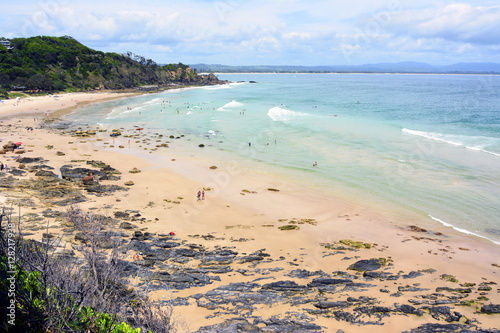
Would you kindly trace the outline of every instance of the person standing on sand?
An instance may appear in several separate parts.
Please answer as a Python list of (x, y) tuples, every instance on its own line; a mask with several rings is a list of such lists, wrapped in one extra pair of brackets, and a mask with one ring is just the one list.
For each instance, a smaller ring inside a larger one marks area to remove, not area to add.
[(205, 194), (204, 190), (202, 190), (202, 200), (204, 200)]
[(0, 163), (0, 171), (3, 171), (4, 167), (4, 165), (1, 161)]
[(198, 191), (197, 196), (197, 201), (200, 201), (201, 191)]

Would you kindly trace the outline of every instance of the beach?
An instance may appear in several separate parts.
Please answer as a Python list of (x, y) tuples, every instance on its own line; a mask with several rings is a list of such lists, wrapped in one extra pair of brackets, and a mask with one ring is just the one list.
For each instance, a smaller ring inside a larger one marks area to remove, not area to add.
[[(22, 142), (23, 153), (8, 152), (0, 156), (0, 161), (9, 166), (9, 172), (24, 171), (10, 176), (17, 179), (39, 179), (35, 165), (49, 165), (58, 177), (62, 166), (90, 168), (88, 161), (100, 161), (121, 172), (118, 179), (97, 180), (100, 185), (117, 185), (122, 188), (112, 192), (89, 192), (79, 181), (72, 184), (83, 196), (77, 207), (116, 218), (118, 225), (126, 221), (135, 227), (126, 230), (124, 259), (141, 268), (156, 272), (150, 298), (174, 304), (175, 317), (191, 332), (220, 331), (222, 327), (254, 326), (260, 328), (294, 326), (304, 331), (345, 332), (423, 332), (426, 324), (445, 325), (458, 324), (464, 329), (499, 330), (500, 266), (499, 246), (488, 240), (461, 233), (444, 225), (431, 224), (419, 214), (385, 206), (368, 205), (351, 197), (325, 195), (275, 174), (252, 169), (237, 161), (217, 160), (182, 152), (179, 144), (166, 133), (158, 134), (133, 128), (121, 128), (119, 137), (98, 128), (60, 128), (45, 120), (54, 119), (83, 105), (128, 97), (133, 94), (107, 93), (74, 93), (6, 101), (0, 105), (1, 143)], [(22, 223), (32, 239), (41, 240), (48, 221), (51, 233), (62, 238), (66, 250), (74, 249), (75, 235), (64, 231), (59, 219), (42, 213), (48, 209), (64, 212), (67, 207), (23, 190), (11, 179), (12, 187), (1, 187), (0, 198), (5, 206), (21, 204)], [(187, 251), (167, 252), (167, 258), (159, 258), (155, 241), (168, 241), (172, 248)], [(42, 161), (28, 163), (21, 169), (16, 157), (42, 158)], [(139, 248), (146, 248), (139, 264), (132, 258)], [(138, 273), (130, 282), (141, 287), (144, 282)], [(9, 173), (3, 172), (0, 182), (5, 183)], [(197, 198), (198, 191), (204, 191), (203, 201)], [(75, 130), (96, 132), (86, 136)], [(196, 147), (198, 142), (183, 142)], [(130, 173), (136, 167), (140, 172)]]

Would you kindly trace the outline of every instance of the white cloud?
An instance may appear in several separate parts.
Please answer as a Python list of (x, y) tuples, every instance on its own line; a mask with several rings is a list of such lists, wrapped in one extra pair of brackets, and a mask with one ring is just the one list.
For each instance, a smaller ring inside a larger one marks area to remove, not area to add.
[[(71, 35), (84, 44), (106, 51), (124, 52), (129, 50), (160, 62), (170, 61), (175, 56), (180, 61), (208, 62), (208, 60), (221, 63), (237, 61), (271, 63), (301, 62), (305, 64), (330, 64), (346, 62), (345, 52), (350, 52), (350, 61), (391, 61), (389, 59), (426, 61), (428, 57), (448, 59), (453, 62), (466, 61), (474, 54), (474, 60), (491, 61), (499, 47), (500, 35), (500, 7), (492, 0), (481, 0), (482, 6), (471, 0), (456, 3), (452, 0), (411, 2), (407, 0), (379, 0), (348, 2), (337, 0), (320, 0), (316, 1), (294, 0), (269, 1), (265, 0), (198, 0), (176, 1), (144, 0), (140, 2), (123, 0), (100, 1), (84, 0), (76, 2), (57, 0), (37, 1), (21, 0), (16, 4), (9, 3), (4, 10), (5, 20), (0, 23), (0, 34), (9, 37), (39, 35)], [(407, 59), (398, 59), (404, 55)]]

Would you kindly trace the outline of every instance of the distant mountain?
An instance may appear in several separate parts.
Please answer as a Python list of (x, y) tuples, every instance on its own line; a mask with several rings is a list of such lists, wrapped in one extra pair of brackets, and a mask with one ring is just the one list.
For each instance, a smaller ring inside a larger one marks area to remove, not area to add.
[(289, 73), (326, 73), (330, 72), (343, 73), (430, 73), (449, 74), (453, 73), (474, 74), (500, 74), (500, 63), (461, 63), (444, 66), (434, 66), (426, 63), (418, 62), (399, 62), (397, 63), (382, 63), (358, 65), (349, 66), (345, 65), (321, 66), (231, 66), (216, 64), (193, 64), (189, 66), (199, 72), (207, 72), (211, 73), (218, 72), (232, 73), (245, 72), (254, 72), (259, 73), (266, 72)]
[(219, 82), (215, 76), (200, 76), (188, 66), (181, 63), (161, 66), (151, 60), (129, 52), (125, 54), (107, 53), (91, 49), (68, 36), (60, 37), (38, 36), (40, 37), (6, 39), (0, 37), (0, 88), (3, 96), (7, 90), (18, 89), (53, 91), (69, 90), (114, 89), (136, 88), (143, 86), (165, 86), (173, 84), (191, 85), (200, 84), (214, 84)]

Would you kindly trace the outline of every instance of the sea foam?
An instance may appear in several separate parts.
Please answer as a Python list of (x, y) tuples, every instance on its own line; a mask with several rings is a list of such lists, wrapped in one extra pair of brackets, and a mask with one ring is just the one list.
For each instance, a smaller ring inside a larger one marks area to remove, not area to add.
[(481, 136), (469, 136), (461, 135), (445, 134), (433, 132), (428, 132), (412, 130), (403, 127), (402, 132), (412, 135), (418, 136), (449, 144), (456, 146), (463, 147), (472, 150), (479, 151), (500, 157), (500, 154), (484, 149), (487, 147), (493, 145), (497, 145), (500, 143), (498, 139), (494, 138), (487, 137)]
[(223, 106), (218, 108), (217, 111), (229, 111), (229, 109), (239, 107), (245, 105), (236, 101), (232, 100), (232, 101), (228, 103)]
[(274, 121), (289, 121), (294, 119), (298, 117), (306, 116), (309, 114), (284, 109), (280, 107), (274, 107), (270, 109), (269, 108), (267, 115)]
[(431, 215), (428, 215), (431, 219), (435, 221), (440, 223), (446, 227), (448, 227), (452, 228), (457, 231), (461, 233), (478, 237), (485, 239), (494, 243), (500, 245), (500, 242), (499, 242), (492, 240), (489, 238), (478, 234), (467, 230), (462, 228), (459, 228), (453, 225), (442, 220)]

